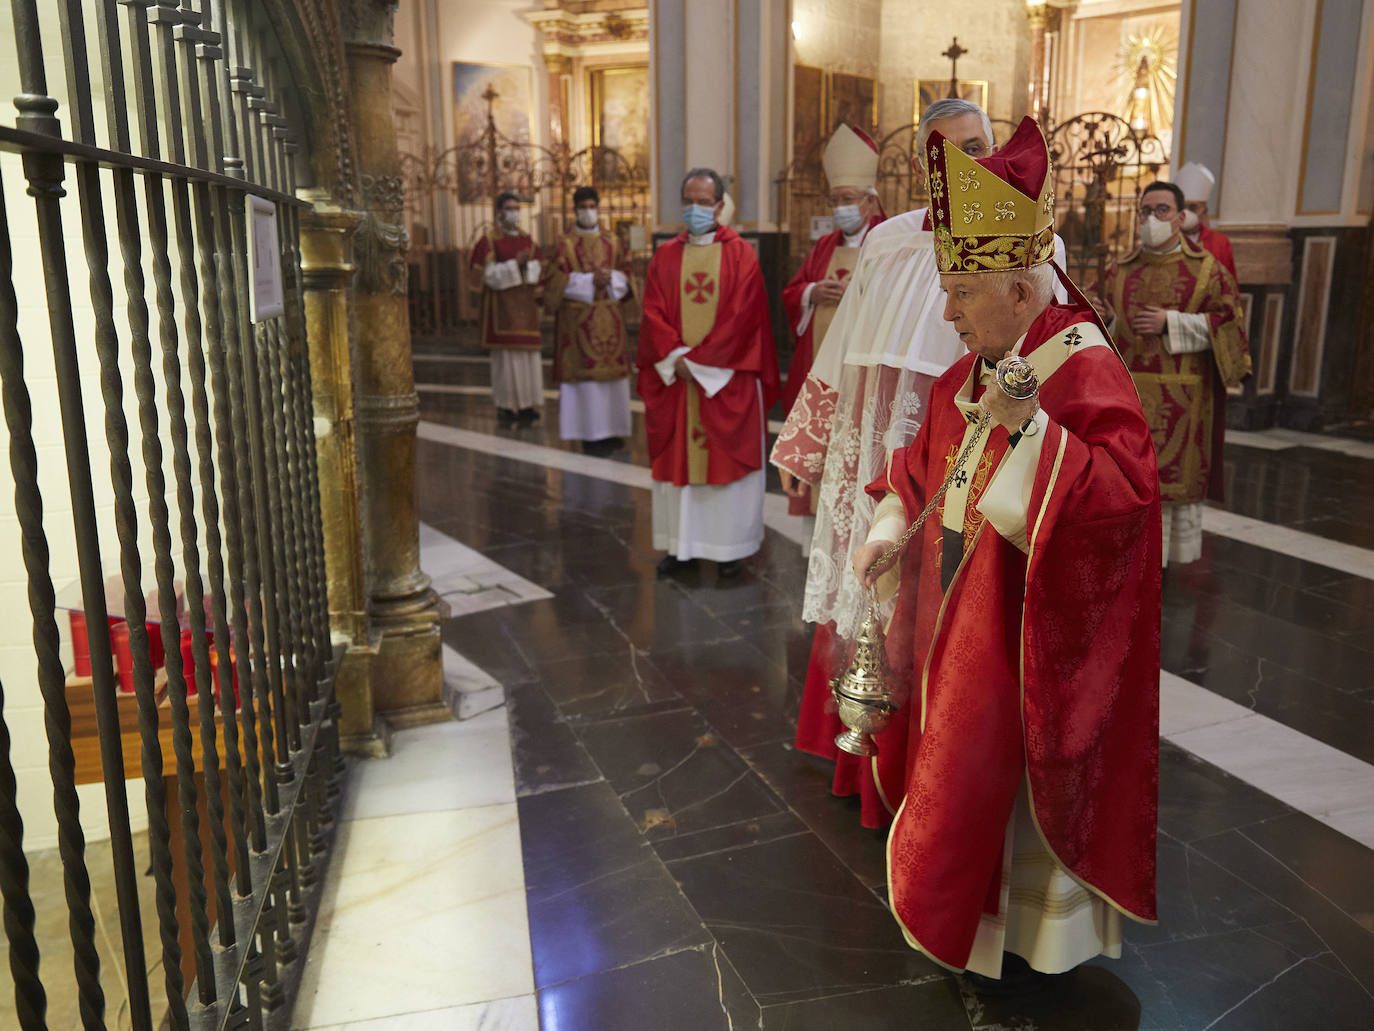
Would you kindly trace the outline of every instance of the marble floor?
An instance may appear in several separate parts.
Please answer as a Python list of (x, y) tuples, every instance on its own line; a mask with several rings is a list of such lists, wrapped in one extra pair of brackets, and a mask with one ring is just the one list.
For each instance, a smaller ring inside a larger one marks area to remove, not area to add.
[(720, 581), (711, 562), (671, 580), (656, 578), (642, 422), (624, 452), (596, 459), (558, 441), (556, 399), (532, 429), (497, 430), (481, 355), (416, 353), (422, 412), (418, 483), (425, 564), (455, 608), (445, 625), (446, 675), (460, 722), (398, 734), (394, 759), (355, 765), (324, 907), (293, 1028), (495, 1028), (579, 1031), (833, 1028), (1040, 1031), (1344, 1029), (1374, 1026), (1374, 529), (1353, 514), (1374, 512), (1374, 450), (1368, 443), (1285, 433), (1236, 434), (1227, 449), (1228, 506), (1208, 509), (1202, 561), (1166, 574), (1162, 682), (1159, 926), (1127, 926), (1124, 958), (1084, 965), (1038, 996), (985, 999), (905, 946), (885, 904), (883, 835), (860, 828), (855, 804), (829, 795), (829, 766), (790, 747), (811, 636), (798, 611), (805, 566), (775, 481), (769, 490), (766, 543), (738, 580)]

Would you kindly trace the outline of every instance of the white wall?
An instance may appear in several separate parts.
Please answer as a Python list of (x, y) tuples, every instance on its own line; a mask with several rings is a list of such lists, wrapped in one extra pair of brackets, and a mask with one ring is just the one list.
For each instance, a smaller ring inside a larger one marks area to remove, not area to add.
[(915, 79), (949, 79), (950, 61), (941, 56), (956, 35), (968, 53), (958, 60), (959, 79), (991, 81), (988, 112), (992, 118), (1018, 120), (1026, 111), (1030, 56), (1028, 24), (1024, 0), (961, 0), (957, 3), (915, 5), (897, 0), (887, 0), (882, 11), (881, 79), (885, 85), (880, 110), (880, 124), (886, 133), (913, 121)]
[(794, 0), (792, 8), (795, 63), (863, 77), (876, 78), (880, 75), (880, 53), (883, 42), (883, 0)]

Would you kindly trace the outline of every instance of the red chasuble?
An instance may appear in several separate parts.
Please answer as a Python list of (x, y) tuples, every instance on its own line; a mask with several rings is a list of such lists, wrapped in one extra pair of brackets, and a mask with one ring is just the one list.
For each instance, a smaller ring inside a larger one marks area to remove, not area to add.
[[(788, 325), (797, 339), (782, 398), (784, 412), (790, 411), (800, 392), (835, 312), (836, 305), (813, 306), (812, 317), (801, 334), (796, 335), (796, 327), (801, 320), (803, 295), (809, 285), (828, 278), (845, 279), (852, 273), (857, 263), (859, 247), (844, 247), (844, 233), (838, 229), (817, 239), (797, 273), (784, 289), (782, 298)], [(883, 221), (882, 216), (874, 216), (867, 223), (868, 231)]]
[(1199, 226), (1197, 233), (1190, 237), (1190, 241), (1198, 245), (1216, 257), (1219, 262), (1230, 272), (1233, 278), (1238, 280), (1231, 242), (1227, 236), (1213, 229), (1209, 226)]
[(536, 287), (522, 284), (499, 292), (488, 288), (481, 278), (488, 260), (502, 262), (513, 259), (519, 260), (522, 276), (527, 261), (540, 258), (532, 238), (524, 234), (494, 234), (489, 232), (478, 241), (470, 256), (470, 265), (476, 272), (482, 291), (480, 304), (481, 326), (480, 344), (487, 348), (522, 348), (537, 349), (541, 347), (539, 307)]
[[(637, 355), (638, 386), (645, 403), (645, 418), (653, 479), (678, 485), (731, 483), (762, 467), (763, 415), (777, 398), (779, 380), (764, 282), (754, 249), (730, 227), (720, 227), (709, 245), (689, 245), (686, 232), (659, 247), (648, 266)], [(735, 370), (731, 379), (713, 398), (707, 398), (699, 385), (679, 377), (666, 386), (653, 365), (684, 345), (691, 348), (688, 357), (701, 365)]]
[[(1040, 402), (1048, 419), (1028, 495), (1026, 532), (1018, 547), (974, 509), (1009, 450), (1008, 434), (996, 425), (988, 430), (986, 449), (945, 498), (965, 512), (961, 521), (932, 515), (904, 552), (898, 605), (888, 635), (889, 658), (913, 688), (905, 711), (881, 737), (874, 769), (882, 796), (898, 808), (887, 844), (891, 906), (910, 941), (950, 968), (965, 968), (982, 912), (997, 912), (1003, 842), (1019, 786), (1025, 781), (1040, 836), (1059, 864), (1097, 895), (1136, 921), (1154, 921), (1160, 628), (1160, 503), (1153, 442), (1129, 374), (1086, 308), (1052, 305), (1035, 321), (1021, 349), (1041, 372)], [(897, 492), (911, 521), (943, 480), (976, 417), (955, 402), (970, 399), (979, 359), (970, 353), (935, 382), (927, 418), (910, 447), (894, 452), (886, 478), (868, 487), (874, 496)]]

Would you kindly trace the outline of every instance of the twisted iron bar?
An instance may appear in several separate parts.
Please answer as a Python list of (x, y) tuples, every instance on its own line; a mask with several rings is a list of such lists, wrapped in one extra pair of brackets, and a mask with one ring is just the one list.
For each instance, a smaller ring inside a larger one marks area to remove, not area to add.
[[(224, 915), (232, 914), (225, 818), (206, 629), (204, 596), (187, 421), (172, 282), (165, 197), (160, 176), (146, 178), (145, 207), (149, 214), (163, 356), (163, 371), (173, 448), (173, 468), (176, 484), (198, 709), (217, 912)], [(196, 302), (197, 283), (193, 261), (194, 246), (189, 237), (189, 197), (184, 179), (172, 179), (174, 218), (176, 222), (188, 357), (199, 353), (201, 330)], [(129, 9), (129, 25), (140, 82), (140, 124), (145, 147), (156, 155), (158, 148), (158, 126), (146, 10), (134, 4)], [(163, 21), (159, 30), (159, 66), (171, 129), (167, 139), (175, 162), (185, 163), (172, 26)], [(202, 1004), (214, 1001), (214, 980), (198, 966), (198, 991)], [(219, 919), (219, 942), (227, 948), (235, 939), (232, 919)], [(204, 488), (213, 494), (213, 480), (207, 480)]]
[[(227, 235), (220, 214), (220, 189), (198, 180), (192, 192), (197, 250), (199, 255), (209, 368), (213, 390), (213, 432), (223, 505), (229, 596), (225, 609), (224, 570), (220, 563), (218, 507), (214, 502), (213, 471), (208, 477), (210, 426), (202, 421), (198, 429), (208, 539), (214, 541), (209, 569), (216, 626), (216, 651), (221, 661), (220, 694), (227, 739), (236, 718), (241, 722), (246, 790), (231, 791), (231, 813), (238, 811), (243, 821), (237, 854), (236, 883), (239, 896), (252, 895), (248, 848), (261, 853), (266, 847), (261, 774), (252, 690), (237, 690), (239, 672), (247, 685), (252, 674), (247, 651), (248, 634), (243, 581), (243, 552), (233, 423), (224, 339), (237, 332), (235, 305), (221, 303), (221, 298), (232, 297), (232, 279), (224, 260), (228, 254)], [(179, 52), (186, 110), (191, 123), (209, 128), (191, 135), (197, 163), (209, 169), (223, 152), (216, 58), (210, 44), (198, 53), (194, 39), (183, 35)], [(199, 17), (184, 4), (180, 19), (189, 26), (199, 22)], [(204, 393), (204, 368), (194, 387)], [(193, 348), (189, 356), (193, 366), (201, 357)]]
[[(213, 1001), (213, 963), (208, 942), (209, 926), (195, 782), (195, 770), (185, 676), (180, 652), (180, 633), (171, 549), (170, 518), (167, 501), (150, 335), (150, 318), (146, 302), (133, 173), (127, 169), (114, 172), (116, 220), (123, 262), (133, 362), (133, 392), (137, 402), (154, 553), (153, 561), (165, 658), (167, 695), (170, 706), (173, 751), (175, 756), (177, 789), (197, 976), (204, 1004)], [(174, 319), (169, 282), (164, 320)], [(165, 268), (165, 222), (162, 264)], [(210, 998), (203, 997), (208, 987)]]
[[(18, 308), (12, 280), (12, 261), (7, 214), (0, 189), (0, 343), (0, 379), (14, 481), (16, 509), (19, 514), (34, 623), (34, 642), (40, 656), (40, 688), (52, 678), (56, 645), (43, 646), (40, 616), (41, 593), (34, 590), (35, 579), (47, 583), (47, 593), (51, 596), (47, 544), (42, 529), (42, 500), (37, 485), (37, 461), (32, 436), (32, 407), (23, 376), (22, 346), (18, 333)], [(4, 689), (0, 682), (0, 892), (3, 896), (3, 920), (9, 947), (9, 966), (15, 987), (16, 1013), (23, 1031), (45, 1030), (46, 993), (39, 974), (40, 957), (35, 934), (35, 912), (29, 889), (29, 870), (23, 849), (23, 822), (17, 806), (17, 786), (11, 759), (11, 741), (4, 717)], [(67, 743), (65, 764), (57, 764), (70, 782), (74, 761)], [(74, 785), (70, 789), (70, 803), (76, 804)], [(66, 744), (70, 736), (59, 736), (55, 740)], [(66, 711), (65, 694), (60, 705)], [(36, 528), (36, 540), (29, 539)], [(78, 839), (78, 850), (85, 845)]]
[[(301, 293), (303, 286), (297, 254), (291, 265), (293, 275), (299, 285), (292, 295), (293, 306), (287, 309), (295, 317), (287, 323), (293, 330), (294, 354), (300, 412), (297, 421), (303, 480), (303, 501), (305, 506), (310, 595), (314, 617), (312, 629), (314, 648), (317, 658), (315, 677), (321, 676), (324, 659), (328, 656), (330, 640), (326, 566), (322, 530), (323, 523), (319, 492), (318, 452), (315, 440), (311, 368)], [(299, 213), (293, 208), (287, 212), (289, 241), (299, 241)], [(296, 186), (294, 165), (288, 161), (285, 170), (287, 191), (294, 194)]]
[[(282, 757), (286, 748), (280, 669), (276, 662), (276, 619), (263, 595), (275, 586), (267, 520), (266, 477), (261, 404), (258, 396), (247, 267), (227, 254), (220, 259), (232, 270), (234, 313), (237, 332), (225, 335), (230, 366), (231, 407), (237, 416), (237, 438), (249, 446), (238, 448), (240, 508), (246, 542), (245, 565), (253, 662), (253, 686), (258, 698), (259, 735), (262, 746), (264, 794), (270, 814), (279, 812), (279, 785), (289, 764)], [(225, 158), (226, 171), (241, 178), (249, 174), (251, 155), (243, 114), (235, 115), (232, 92), (243, 93), (246, 68), (234, 67), (230, 95), (224, 104), (230, 155)], [(248, 254), (247, 216), (241, 203), (230, 205), (223, 195), (219, 201), (231, 252)], [(242, 144), (247, 160), (235, 151)]]
[(142, 569), (137, 526), (137, 511), (132, 497), (133, 477), (129, 454), (130, 440), (123, 408), (123, 386), (113, 312), (113, 292), (108, 273), (108, 251), (104, 235), (104, 217), (98, 166), (79, 163), (76, 172), (92, 301), (96, 319), (96, 348), (105, 413), (105, 433), (110, 452), (110, 473), (114, 488), (116, 533), (118, 538), (141, 743), (141, 760), (149, 822), (150, 842), (170, 1016), (178, 1028), (188, 1027), (183, 999), (184, 991), (172, 867), (157, 706), (146, 625), (147, 611), (141, 587)]
[[(75, 169), (91, 300), (95, 318), (95, 340), (111, 478), (114, 489), (114, 507), (142, 749), (141, 756), (148, 812), (150, 841), (170, 1019), (178, 1030), (188, 1028), (179, 942), (161, 749), (158, 734), (159, 717), (146, 627), (147, 613), (142, 588), (142, 563), (139, 550), (137, 512), (133, 499), (133, 475), (129, 455), (130, 439), (123, 407), (123, 381), (119, 366), (119, 344), (115, 326), (113, 290), (109, 274), (109, 252), (99, 165), (79, 160)], [(58, 7), (66, 46), (69, 95), (78, 99), (72, 107), (74, 136), (83, 143), (94, 141), (93, 113), (90, 100), (90, 71), (86, 56), (84, 18), (80, 0), (67, 0)], [(116, 193), (116, 212), (122, 228), (127, 217)]]
[[(152, 362), (151, 323), (143, 265), (142, 229), (139, 223), (135, 173), (128, 167), (113, 170), (116, 225), (122, 259), (133, 373), (154, 554), (153, 561), (172, 726), (172, 739), (196, 978), (203, 1005), (214, 1000), (213, 962), (209, 944), (209, 922), (186, 683), (180, 647), (180, 627), (156, 388)], [(95, 8), (103, 77), (114, 100), (105, 106), (112, 141), (123, 153), (131, 150), (120, 35), (113, 0), (102, 0)], [(172, 297), (165, 204), (159, 177), (144, 178), (154, 265), (155, 287), (164, 347), (176, 352), (175, 303)], [(144, 74), (150, 74), (146, 34), (134, 19), (130, 26), (146, 144), (156, 148), (155, 124), (148, 105), (155, 101), (145, 86)], [(179, 368), (177, 382), (167, 384), (169, 403), (174, 389), (180, 400)], [(183, 424), (179, 450), (185, 451), (184, 418)]]
[[(180, 627), (165, 476), (152, 352), (151, 331), (134, 171), (122, 167), (113, 172), (116, 223), (123, 266), (135, 396), (137, 403), (154, 554), (153, 560), (172, 725), (172, 736), (195, 965), (201, 1003), (214, 1000), (213, 963), (209, 943), (209, 921), (186, 682), (180, 647)], [(172, 295), (165, 202), (160, 177), (144, 178), (146, 204), (163, 350), (176, 354), (175, 302)], [(122, 152), (131, 148), (119, 30), (114, 17), (115, 0), (102, 0), (95, 8), (104, 80), (116, 101), (105, 105), (112, 140)], [(145, 145), (157, 152), (156, 124), (151, 112), (150, 67), (146, 30), (134, 16), (129, 24)], [(167, 382), (168, 402), (184, 412), (177, 362), (177, 380)], [(175, 452), (185, 453), (184, 417), (180, 436), (173, 434)]]

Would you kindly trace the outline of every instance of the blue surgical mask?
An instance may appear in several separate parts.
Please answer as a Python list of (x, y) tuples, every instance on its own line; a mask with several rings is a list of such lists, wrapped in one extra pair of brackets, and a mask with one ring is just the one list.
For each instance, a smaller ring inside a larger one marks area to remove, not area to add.
[(695, 236), (700, 236), (710, 232), (715, 224), (715, 207), (693, 204), (684, 204), (682, 210), (682, 219), (690, 235)]
[(834, 224), (846, 235), (854, 235), (863, 225), (863, 219), (858, 205), (842, 205), (833, 208)]

